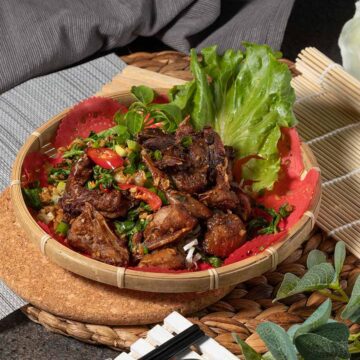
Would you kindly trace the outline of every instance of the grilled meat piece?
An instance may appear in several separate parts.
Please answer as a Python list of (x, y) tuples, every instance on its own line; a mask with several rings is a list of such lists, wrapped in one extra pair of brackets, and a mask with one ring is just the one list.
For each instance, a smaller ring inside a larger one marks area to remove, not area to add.
[(167, 190), (166, 195), (168, 200), (171, 205), (176, 205), (180, 204), (187, 210), (189, 214), (196, 218), (201, 219), (209, 219), (212, 215), (212, 211), (202, 203), (194, 198), (190, 195), (174, 190)]
[(175, 144), (175, 139), (174, 135), (165, 133), (161, 129), (157, 128), (147, 128), (138, 134), (137, 140), (145, 149), (152, 150), (164, 150), (169, 147)]
[(144, 148), (141, 152), (142, 161), (143, 161), (149, 170), (153, 178), (153, 182), (154, 186), (159, 188), (163, 191), (166, 191), (170, 186), (170, 181), (166, 174), (157, 168), (149, 155)]
[(167, 269), (172, 270), (176, 270), (184, 268), (185, 260), (184, 256), (179, 253), (176, 249), (172, 248), (166, 248), (160, 250), (144, 256), (139, 262), (138, 267), (142, 268), (149, 267), (155, 267)]
[(232, 210), (236, 209), (239, 205), (239, 200), (236, 194), (231, 190), (225, 187), (217, 186), (212, 189), (200, 195), (199, 198), (203, 203), (212, 208), (216, 208), (224, 210)]
[(221, 257), (226, 257), (229, 255), (246, 241), (246, 233), (245, 226), (239, 217), (234, 214), (228, 214), (216, 213), (207, 221), (207, 230), (203, 244), (204, 251), (209, 254)]
[(87, 189), (84, 185), (90, 177), (92, 173), (92, 164), (87, 155), (83, 155), (73, 166), (66, 184), (65, 193), (60, 201), (60, 205), (68, 217), (78, 216), (82, 211), (86, 202), (91, 204), (104, 216), (108, 218), (115, 218), (126, 215), (127, 212), (131, 205), (130, 201), (123, 196), (119, 190), (111, 190), (107, 192), (104, 192), (98, 189), (92, 190)]
[(190, 172), (179, 172), (170, 176), (175, 186), (179, 191), (184, 192), (191, 194), (195, 194), (203, 191), (207, 188), (208, 182), (207, 172), (204, 168), (205, 171), (200, 171), (202, 170)]
[(207, 145), (208, 157), (209, 171), (209, 175), (210, 181), (214, 182), (216, 178), (216, 170), (219, 165), (223, 165), (226, 159), (226, 151), (221, 139), (219, 135), (210, 127), (205, 127), (202, 132), (205, 141)]
[(160, 208), (160, 210), (155, 213), (153, 218), (146, 227), (144, 233), (144, 245), (150, 250), (156, 249), (181, 239), (187, 235), (197, 224), (197, 220), (189, 214), (183, 206), (179, 205), (171, 205)]
[(174, 145), (163, 151), (162, 155), (162, 159), (156, 162), (157, 167), (162, 170), (169, 170), (169, 171), (173, 170), (178, 171), (188, 169), (190, 165), (188, 159), (188, 155), (184, 148), (178, 145)]
[(200, 195), (199, 196), (199, 200), (205, 203), (207, 206), (217, 208), (224, 210), (233, 210), (238, 207), (240, 202), (238, 196), (231, 189), (227, 172), (227, 159), (225, 159), (224, 164), (218, 164), (216, 168), (216, 174), (217, 172), (216, 181), (216, 186), (210, 190)]
[(122, 243), (110, 229), (104, 217), (89, 203), (85, 203), (81, 214), (73, 221), (69, 230), (67, 238), (70, 245), (76, 249), (90, 255), (93, 259), (117, 266), (126, 266), (129, 261), (129, 254), (126, 245)]
[(187, 116), (179, 125), (175, 133), (175, 138), (177, 143), (180, 143), (182, 139), (186, 136), (190, 136), (194, 134), (195, 134), (195, 130), (191, 124), (190, 120), (190, 116)]
[(248, 222), (251, 215), (253, 206), (253, 201), (250, 196), (244, 193), (240, 188), (241, 187), (235, 187), (234, 190), (239, 200), (239, 204), (237, 208), (233, 211), (241, 217), (243, 221)]

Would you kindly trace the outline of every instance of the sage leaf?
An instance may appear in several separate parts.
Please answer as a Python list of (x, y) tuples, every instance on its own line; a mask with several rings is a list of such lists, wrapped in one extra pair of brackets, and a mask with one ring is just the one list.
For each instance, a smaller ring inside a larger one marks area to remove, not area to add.
[(331, 359), (334, 360), (338, 360), (349, 359), (350, 355), (348, 351), (348, 347), (347, 343), (341, 342), (336, 342), (328, 339), (320, 335), (313, 333), (308, 333), (298, 336), (295, 340), (295, 344), (297, 349), (304, 359), (305, 360), (327, 360)]
[(332, 308), (331, 300), (327, 299), (324, 303), (320, 305), (317, 309), (304, 323), (299, 325), (296, 330), (293, 337), (295, 338), (300, 335), (312, 331), (325, 324), (326, 324), (330, 317)]
[(307, 268), (310, 269), (314, 266), (326, 262), (326, 255), (322, 251), (315, 249), (310, 252), (307, 259)]
[(129, 111), (126, 115), (125, 117), (126, 125), (128, 129), (129, 132), (133, 135), (135, 135), (141, 131), (143, 126), (143, 116), (141, 113), (134, 111)]
[(295, 287), (288, 295), (293, 295), (299, 293), (310, 291), (318, 290), (327, 288), (333, 280), (335, 271), (333, 266), (328, 263), (320, 263), (322, 264), (315, 265), (310, 269), (308, 271), (299, 281)]
[(150, 104), (154, 99), (154, 91), (150, 88), (146, 86), (142, 85), (138, 86), (134, 86), (131, 88), (131, 92), (136, 98), (138, 100), (144, 104)]
[(287, 333), (290, 337), (293, 342), (293, 339), (297, 330), (298, 330), (301, 325), (302, 324), (296, 324), (292, 325), (288, 330)]
[(349, 335), (350, 335), (348, 327), (345, 324), (337, 322), (330, 322), (332, 323), (327, 323), (315, 329), (315, 330), (311, 332), (326, 338), (332, 341), (345, 343), (347, 346)]
[(348, 319), (352, 321), (353, 322), (359, 322), (360, 318), (360, 276), (358, 276), (354, 285), (350, 299), (348, 303), (344, 309), (341, 315), (343, 319)]
[(262, 359), (265, 360), (276, 360), (271, 353), (272, 352), (267, 351), (269, 352), (266, 352), (266, 353), (262, 355)]
[(341, 272), (345, 260), (346, 254), (346, 250), (345, 243), (342, 241), (338, 241), (335, 247), (334, 255), (335, 275), (333, 281), (336, 284), (339, 280), (339, 276)]
[(262, 358), (262, 356), (256, 352), (253, 348), (240, 338), (237, 334), (233, 334), (233, 337), (242, 350), (242, 352), (245, 358), (245, 360), (261, 360)]
[(295, 275), (291, 273), (286, 273), (279, 289), (277, 293), (276, 300), (282, 299), (288, 297), (290, 292), (296, 287), (300, 279)]
[(296, 349), (291, 340), (289, 336), (282, 327), (276, 324), (269, 322), (265, 322), (257, 326), (256, 330), (261, 338), (265, 343), (267, 347), (275, 359), (280, 360), (297, 360), (297, 354)]

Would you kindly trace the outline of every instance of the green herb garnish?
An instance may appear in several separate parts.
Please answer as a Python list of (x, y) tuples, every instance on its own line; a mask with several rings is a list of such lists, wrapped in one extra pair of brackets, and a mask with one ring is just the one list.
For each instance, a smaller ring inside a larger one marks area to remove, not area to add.
[(190, 136), (184, 136), (181, 140), (181, 142), (182, 146), (186, 147), (186, 148), (190, 146), (192, 143), (192, 137)]
[(161, 151), (157, 149), (157, 151), (156, 149), (153, 153), (153, 158), (156, 160), (160, 160), (162, 159), (162, 155)]
[(40, 210), (42, 206), (41, 200), (40, 198), (40, 194), (42, 190), (38, 185), (37, 187), (31, 188), (22, 188), (22, 193), (24, 197), (25, 203), (30, 207), (36, 210)]
[(64, 159), (69, 159), (78, 158), (82, 155), (84, 154), (84, 150), (79, 148), (78, 146), (73, 146), (71, 149), (65, 152), (64, 153), (62, 156)]
[(66, 236), (68, 232), (69, 228), (69, 225), (66, 223), (62, 221), (57, 225), (55, 232), (60, 234)]

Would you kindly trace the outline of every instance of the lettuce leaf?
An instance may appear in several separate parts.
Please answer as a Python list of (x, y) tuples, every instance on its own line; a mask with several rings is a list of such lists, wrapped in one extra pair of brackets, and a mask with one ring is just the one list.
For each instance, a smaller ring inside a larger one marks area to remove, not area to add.
[(194, 127), (199, 130), (205, 125), (210, 125), (219, 133), (225, 145), (233, 146), (236, 151), (237, 158), (251, 158), (241, 167), (244, 179), (253, 181), (253, 190), (257, 192), (264, 189), (271, 189), (278, 176), (280, 168), (280, 162), (277, 145), (281, 135), (280, 127), (290, 127), (295, 125), (296, 120), (292, 110), (295, 97), (294, 91), (291, 86), (291, 75), (286, 65), (278, 61), (279, 53), (274, 52), (269, 46), (249, 43), (244, 43), (245, 52), (229, 50), (218, 56), (216, 46), (206, 48), (201, 51), (204, 60), (199, 62), (195, 51), (191, 50), (191, 69), (195, 80), (183, 85), (175, 87), (170, 94), (171, 100), (182, 109), (184, 114), (190, 114)]

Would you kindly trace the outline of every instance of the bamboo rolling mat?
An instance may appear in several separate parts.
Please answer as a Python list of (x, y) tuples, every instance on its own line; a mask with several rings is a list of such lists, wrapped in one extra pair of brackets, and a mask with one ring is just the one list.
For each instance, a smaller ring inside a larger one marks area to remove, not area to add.
[(321, 169), (323, 185), (322, 203), (317, 223), (329, 235), (336, 239), (345, 241), (350, 251), (360, 258), (360, 207), (359, 203), (360, 183), (360, 125), (359, 121), (360, 111), (360, 82), (346, 72), (340, 65), (336, 64), (315, 48), (307, 48), (300, 53), (296, 62), (296, 68), (302, 74), (293, 79), (293, 85), (296, 91), (297, 99), (294, 110), (299, 122), (298, 128), (303, 139), (312, 149), (319, 163)]

